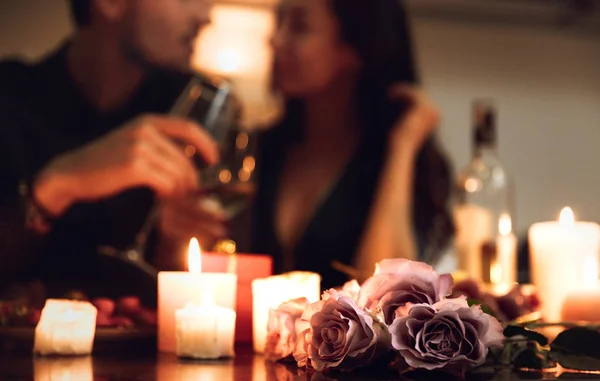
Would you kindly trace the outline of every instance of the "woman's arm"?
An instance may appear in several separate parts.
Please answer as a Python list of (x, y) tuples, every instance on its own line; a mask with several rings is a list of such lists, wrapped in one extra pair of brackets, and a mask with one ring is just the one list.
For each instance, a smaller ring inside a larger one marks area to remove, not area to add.
[(438, 111), (421, 91), (403, 86), (399, 86), (391, 91), (394, 97), (406, 99), (413, 105), (406, 115), (399, 121), (393, 129), (389, 139), (388, 156), (384, 166), (371, 211), (354, 265), (363, 273), (370, 274), (374, 269), (375, 263), (387, 258), (399, 258), (415, 259), (417, 255), (416, 243), (413, 228), (412, 210), (413, 206), (414, 172), (416, 156), (424, 141), (434, 130), (439, 119)]

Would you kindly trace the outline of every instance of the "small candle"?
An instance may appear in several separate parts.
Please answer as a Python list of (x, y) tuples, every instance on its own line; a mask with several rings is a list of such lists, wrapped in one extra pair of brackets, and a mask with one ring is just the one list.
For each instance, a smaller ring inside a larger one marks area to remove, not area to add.
[(558, 222), (546, 222), (534, 224), (529, 231), (530, 250), (532, 275), (533, 282), (538, 288), (542, 304), (542, 315), (548, 321), (557, 321), (561, 319), (561, 309), (567, 295), (574, 291), (593, 288), (597, 284), (598, 278), (598, 257), (600, 250), (600, 227), (597, 223), (585, 222), (575, 222), (573, 211), (569, 208), (563, 208)]
[(320, 288), (321, 276), (315, 273), (305, 272), (293, 272), (254, 280), (252, 284), (253, 300), (253, 342), (255, 353), (263, 353), (266, 343), (268, 319), (270, 310), (277, 307), (284, 302), (294, 299), (305, 297), (312, 303), (320, 300)]
[(232, 273), (206, 273), (202, 272), (200, 248), (197, 239), (191, 239), (188, 253), (188, 264), (189, 272), (159, 272), (158, 277), (158, 346), (160, 352), (169, 353), (176, 353), (176, 332), (175, 311), (184, 307), (191, 302), (198, 304), (202, 302), (204, 290), (209, 290), (216, 305), (234, 310), (236, 303), (237, 275)]
[(37, 357), (33, 359), (34, 381), (94, 381), (92, 361), (92, 356), (78, 356), (76, 357)]
[(42, 355), (85, 355), (91, 353), (95, 334), (96, 321), (97, 315), (97, 309), (89, 302), (49, 299), (46, 302), (35, 330), (34, 345), (34, 353)]
[(597, 284), (596, 287), (590, 289), (575, 291), (566, 296), (565, 300), (562, 307), (562, 321), (567, 322), (585, 322), (596, 323), (600, 322), (600, 284)]
[(234, 356), (234, 338), (236, 314), (232, 309), (216, 306), (212, 300), (212, 295), (209, 291), (204, 297), (201, 305), (191, 302), (183, 308), (176, 311), (176, 337), (177, 343), (176, 352), (179, 357), (198, 359), (209, 359), (230, 358)]
[(512, 222), (510, 216), (507, 214), (501, 214), (499, 221), (499, 235), (496, 241), (496, 257), (492, 264), (490, 278), (492, 284), (511, 284), (517, 282), (517, 238), (512, 232)]

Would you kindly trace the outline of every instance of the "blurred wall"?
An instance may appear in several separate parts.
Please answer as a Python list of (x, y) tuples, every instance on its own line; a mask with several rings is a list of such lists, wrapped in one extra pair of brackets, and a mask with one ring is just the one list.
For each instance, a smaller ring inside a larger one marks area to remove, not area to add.
[(561, 208), (568, 205), (574, 209), (577, 218), (600, 221), (600, 45), (598, 37), (577, 37), (549, 29), (524, 29), (515, 27), (477, 26), (437, 21), (417, 20), (415, 26), (417, 50), (426, 88), (442, 110), (443, 118), (441, 136), (457, 170), (465, 166), (471, 155), (470, 130), (471, 122), (470, 105), (475, 97), (490, 97), (496, 99), (499, 110), (499, 156), (517, 181), (517, 232), (524, 232), (532, 223), (557, 218)]
[[(443, 112), (444, 120), (439, 133), (457, 170), (465, 165), (470, 157), (470, 102), (477, 97), (491, 97), (496, 99), (499, 107), (499, 132), (500, 156), (516, 180), (518, 201), (517, 230), (522, 234), (532, 222), (556, 218), (563, 205), (572, 206), (578, 218), (600, 221), (600, 127), (600, 44), (597, 37), (577, 37), (551, 29), (525, 29), (514, 26), (486, 26), (461, 23), (416, 19), (414, 24), (418, 55), (426, 87)], [(45, 52), (71, 30), (65, 0), (3, 1), (0, 7), (0, 56), (22, 52), (28, 57), (36, 57)]]

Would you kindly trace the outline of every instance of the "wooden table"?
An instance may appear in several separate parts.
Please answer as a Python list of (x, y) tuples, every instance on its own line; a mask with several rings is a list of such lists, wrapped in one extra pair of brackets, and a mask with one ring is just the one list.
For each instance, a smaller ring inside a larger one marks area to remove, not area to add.
[[(364, 381), (413, 380), (451, 380), (449, 375), (434, 373), (429, 373), (425, 376), (402, 376), (392, 373), (375, 374), (368, 372), (325, 376), (321, 374), (308, 375), (298, 371), (294, 366), (268, 363), (260, 356), (253, 355), (250, 347), (239, 347), (235, 359), (227, 361), (207, 362), (196, 362), (182, 361), (171, 355), (133, 355), (121, 354), (103, 355), (81, 358), (36, 358), (26, 355), (3, 355), (0, 359), (0, 380), (13, 381), (27, 380), (42, 381), (196, 381), (309, 381)], [(498, 372), (494, 374), (468, 376), (467, 380), (554, 380), (558, 378), (550, 374)], [(559, 378), (572, 380), (600, 380), (600, 375), (582, 375), (572, 374)]]

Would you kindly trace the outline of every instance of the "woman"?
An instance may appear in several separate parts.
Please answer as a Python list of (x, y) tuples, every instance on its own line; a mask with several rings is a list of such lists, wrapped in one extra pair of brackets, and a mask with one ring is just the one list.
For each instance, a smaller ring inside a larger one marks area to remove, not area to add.
[(364, 276), (372, 272), (375, 263), (384, 258), (397, 257), (433, 261), (452, 232), (452, 224), (445, 208), (449, 192), (449, 169), (431, 136), (438, 119), (437, 111), (415, 87), (417, 76), (413, 63), (405, 12), (398, 0), (283, 0), (278, 15), (277, 29), (272, 41), (274, 53), (274, 88), (285, 98), (285, 112), (281, 122), (263, 137), (260, 156), (261, 165), (254, 217), (253, 250), (274, 255), (276, 273), (293, 269), (314, 271), (323, 275), (323, 287), (339, 285), (347, 279), (347, 275)]

